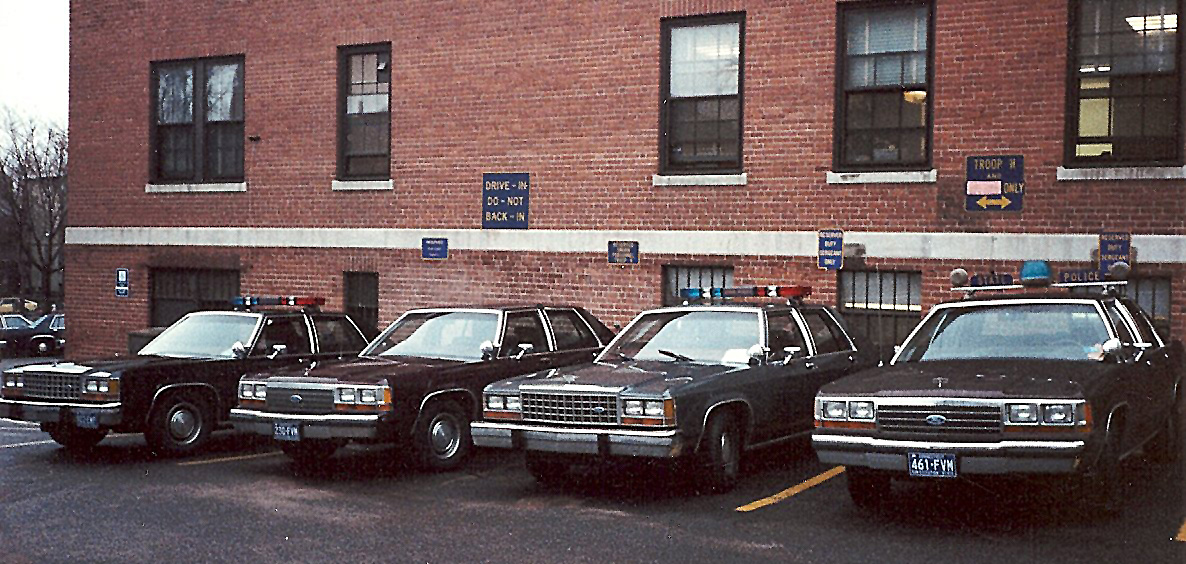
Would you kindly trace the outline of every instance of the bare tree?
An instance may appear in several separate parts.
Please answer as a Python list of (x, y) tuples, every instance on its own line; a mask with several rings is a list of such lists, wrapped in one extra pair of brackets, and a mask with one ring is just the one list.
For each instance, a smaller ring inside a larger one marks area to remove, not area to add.
[(18, 261), (22, 291), (26, 293), (35, 288), (40, 290), (40, 302), (46, 307), (54, 300), (54, 281), (62, 274), (67, 194), (66, 187), (68, 148), (66, 131), (57, 125), (21, 117), (7, 109), (0, 112), (0, 217), (7, 216), (4, 220), (10, 222), (14, 239), (19, 249)]

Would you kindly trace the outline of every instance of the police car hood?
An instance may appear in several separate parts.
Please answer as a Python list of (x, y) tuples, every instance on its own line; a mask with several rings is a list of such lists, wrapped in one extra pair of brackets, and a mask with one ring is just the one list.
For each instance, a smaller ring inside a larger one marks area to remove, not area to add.
[(286, 370), (266, 373), (270, 382), (344, 382), (373, 384), (385, 379), (389, 380), (443, 370), (466, 363), (458, 360), (436, 359), (416, 357), (400, 356), (396, 357), (356, 357), (345, 359), (316, 362), (305, 366), (296, 366)]
[(899, 363), (894, 365), (868, 369), (823, 386), (819, 395), (844, 395), (896, 397), (1027, 398), (1083, 398), (1085, 390), (1094, 386), (1119, 365), (1086, 360), (1082, 361), (1023, 359), (975, 359)]
[(79, 375), (100, 372), (115, 374), (145, 368), (153, 368), (192, 364), (196, 362), (203, 362), (225, 359), (191, 358), (180, 358), (149, 355), (138, 355), (126, 357), (113, 357), (75, 362), (56, 362), (44, 364), (30, 364), (11, 369), (6, 372), (31, 372), (73, 374)]
[(659, 395), (676, 387), (687, 385), (727, 372), (743, 368), (735, 365), (711, 364), (671, 361), (624, 361), (626, 362), (588, 364), (570, 368), (549, 370), (510, 380), (508, 384), (517, 384), (521, 390), (539, 386), (553, 387), (564, 386), (578, 389), (583, 386), (593, 386), (634, 393)]

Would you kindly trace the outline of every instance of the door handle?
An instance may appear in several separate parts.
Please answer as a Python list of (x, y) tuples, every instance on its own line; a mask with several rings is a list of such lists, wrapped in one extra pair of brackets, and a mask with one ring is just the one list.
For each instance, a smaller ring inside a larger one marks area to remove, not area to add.
[(817, 366), (814, 363), (809, 361), (804, 364), (805, 369), (813, 369)]

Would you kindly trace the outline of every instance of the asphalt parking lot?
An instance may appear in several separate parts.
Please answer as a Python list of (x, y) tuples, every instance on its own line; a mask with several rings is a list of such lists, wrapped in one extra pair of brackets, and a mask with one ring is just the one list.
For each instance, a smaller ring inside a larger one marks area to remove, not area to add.
[(338, 453), (327, 466), (298, 472), (270, 442), (223, 430), (204, 453), (185, 459), (155, 459), (139, 435), (111, 435), (89, 454), (68, 454), (32, 425), (0, 419), (0, 560), (7, 562), (243, 561), (524, 562), (999, 562), (1186, 562), (1186, 495), (1183, 462), (1167, 466), (1135, 458), (1125, 463), (1126, 501), (1119, 515), (1108, 517), (1090, 514), (1059, 481), (990, 481), (901, 485), (888, 505), (876, 514), (859, 511), (849, 502), (842, 468), (820, 465), (806, 438), (752, 454), (739, 487), (722, 495), (701, 490), (691, 478), (695, 468), (643, 464), (583, 469), (553, 488), (535, 484), (517, 453), (481, 450), (461, 472), (434, 474), (414, 469), (397, 448), (348, 448)]

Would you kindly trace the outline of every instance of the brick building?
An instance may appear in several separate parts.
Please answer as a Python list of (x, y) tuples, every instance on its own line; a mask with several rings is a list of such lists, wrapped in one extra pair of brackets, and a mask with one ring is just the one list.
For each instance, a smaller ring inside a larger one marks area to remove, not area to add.
[[(413, 305), (516, 300), (578, 302), (612, 323), (670, 299), (670, 288), (682, 285), (808, 283), (820, 300), (838, 304), (888, 347), (933, 303), (949, 298), (949, 270), (1015, 272), (1022, 259), (1046, 258), (1062, 269), (1091, 268), (1100, 232), (1131, 233), (1138, 299), (1177, 337), (1186, 334), (1186, 171), (1183, 158), (1180, 0), (992, 0), (743, 2), (719, 0), (555, 3), (398, 1), (292, 3), (206, 0), (182, 3), (74, 1), (71, 16), (71, 205), (66, 284), (73, 355), (120, 351), (128, 331), (168, 323), (189, 309), (217, 305), (234, 293), (312, 293), (381, 325)], [(527, 229), (483, 229), (483, 180), (505, 172), (528, 176)], [(969, 157), (1019, 156), (1024, 183), (969, 184)], [(817, 229), (843, 228), (845, 243), (864, 252), (836, 272), (817, 269)], [(608, 241), (638, 241), (639, 264), (608, 264)], [(422, 238), (447, 238), (448, 259), (422, 260)], [(112, 291), (117, 267), (130, 269), (130, 298), (117, 298)]]

